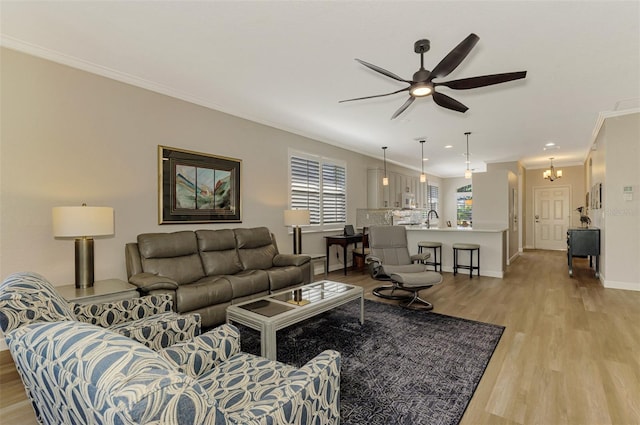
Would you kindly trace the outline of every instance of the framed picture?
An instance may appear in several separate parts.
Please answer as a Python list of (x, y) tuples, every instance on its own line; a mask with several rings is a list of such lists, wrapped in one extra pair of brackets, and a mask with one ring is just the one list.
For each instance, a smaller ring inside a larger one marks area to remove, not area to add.
[(159, 224), (194, 223), (230, 222), (241, 222), (241, 199), (240, 195), (241, 179), (241, 160), (195, 152), (164, 146), (158, 146), (159, 172)]

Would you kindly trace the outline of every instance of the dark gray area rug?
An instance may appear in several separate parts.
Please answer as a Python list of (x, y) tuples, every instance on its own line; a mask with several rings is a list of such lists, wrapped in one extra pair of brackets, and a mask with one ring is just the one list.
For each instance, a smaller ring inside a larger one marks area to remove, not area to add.
[[(365, 300), (365, 325), (359, 325), (359, 301), (354, 301), (301, 323), (277, 332), (278, 361), (301, 366), (324, 349), (334, 349), (342, 353), (341, 386), (341, 425), (438, 424), (458, 424), (502, 335), (504, 327), (428, 312), (414, 311), (391, 305)], [(259, 332), (240, 326), (242, 351), (260, 355)]]

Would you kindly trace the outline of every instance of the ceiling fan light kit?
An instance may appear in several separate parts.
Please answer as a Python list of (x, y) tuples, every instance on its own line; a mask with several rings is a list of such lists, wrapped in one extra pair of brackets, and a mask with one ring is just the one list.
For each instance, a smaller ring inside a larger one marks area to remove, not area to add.
[(387, 96), (407, 91), (409, 91), (409, 98), (390, 118), (394, 119), (405, 111), (413, 102), (417, 98), (431, 95), (435, 103), (441, 107), (463, 113), (467, 111), (468, 107), (448, 96), (435, 90), (439, 86), (444, 86), (456, 90), (463, 90), (477, 88), (525, 78), (527, 72), (525, 71), (496, 74), (480, 76), (443, 82), (434, 82), (433, 79), (445, 77), (458, 67), (470, 52), (479, 40), (478, 36), (472, 33), (447, 54), (436, 66), (431, 72), (424, 68), (424, 53), (430, 49), (430, 40), (422, 39), (415, 42), (414, 51), (420, 55), (420, 69), (413, 74), (412, 80), (406, 80), (391, 72), (373, 64), (357, 59), (356, 61), (372, 70), (397, 81), (409, 84), (406, 88), (389, 93), (343, 100), (339, 103)]

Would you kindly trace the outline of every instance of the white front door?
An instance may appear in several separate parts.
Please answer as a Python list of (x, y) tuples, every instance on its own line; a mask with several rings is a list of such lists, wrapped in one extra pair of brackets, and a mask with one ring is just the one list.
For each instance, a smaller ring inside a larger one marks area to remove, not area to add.
[(567, 186), (558, 186), (549, 188), (534, 188), (534, 228), (535, 226), (534, 244), (536, 249), (559, 250), (566, 250), (566, 234), (570, 221), (570, 188)]

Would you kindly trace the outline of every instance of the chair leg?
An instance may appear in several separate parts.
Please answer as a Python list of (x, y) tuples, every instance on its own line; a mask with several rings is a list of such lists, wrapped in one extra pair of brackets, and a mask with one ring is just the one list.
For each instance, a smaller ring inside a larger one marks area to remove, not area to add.
[[(410, 300), (406, 302), (401, 304), (401, 306), (406, 308), (418, 310), (429, 311), (433, 309), (433, 305), (429, 302), (419, 297), (419, 290), (423, 289), (427, 289), (428, 287), (412, 290), (413, 294)], [(420, 305), (423, 307), (418, 307)]]
[(412, 298), (411, 294), (398, 295), (394, 294), (396, 291), (413, 292), (399, 286), (395, 281), (390, 285), (385, 285), (374, 288), (372, 291), (373, 294), (381, 298), (393, 300), (407, 300)]

